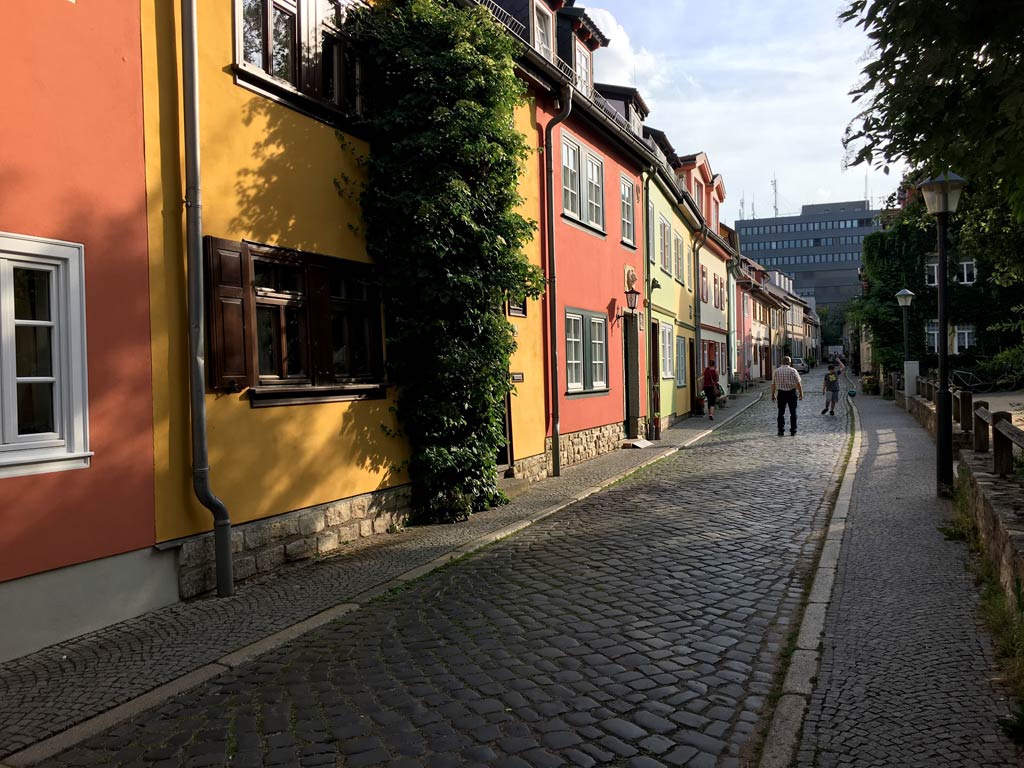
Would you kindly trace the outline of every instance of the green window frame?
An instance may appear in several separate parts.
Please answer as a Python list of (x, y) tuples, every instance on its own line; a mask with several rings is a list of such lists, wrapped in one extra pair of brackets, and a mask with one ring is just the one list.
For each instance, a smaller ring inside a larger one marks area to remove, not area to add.
[(566, 357), (566, 383), (567, 391), (572, 394), (608, 391), (608, 320), (604, 313), (568, 308), (565, 315)]

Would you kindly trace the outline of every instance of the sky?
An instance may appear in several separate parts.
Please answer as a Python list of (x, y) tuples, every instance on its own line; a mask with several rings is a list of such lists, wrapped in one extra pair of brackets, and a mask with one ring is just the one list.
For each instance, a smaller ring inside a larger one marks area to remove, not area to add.
[(678, 155), (706, 152), (713, 172), (721, 174), (727, 193), (721, 220), (730, 225), (740, 216), (741, 200), (745, 218), (775, 216), (772, 177), (777, 179), (778, 214), (797, 214), (803, 204), (865, 199), (865, 185), (874, 208), (895, 190), (902, 168), (893, 168), (889, 174), (859, 166), (844, 170), (843, 132), (858, 110), (849, 95), (871, 53), (864, 31), (851, 24), (840, 25), (837, 18), (844, 3), (834, 0), (577, 0), (611, 42), (594, 53), (594, 81), (637, 87), (652, 112), (645, 123), (666, 132)]

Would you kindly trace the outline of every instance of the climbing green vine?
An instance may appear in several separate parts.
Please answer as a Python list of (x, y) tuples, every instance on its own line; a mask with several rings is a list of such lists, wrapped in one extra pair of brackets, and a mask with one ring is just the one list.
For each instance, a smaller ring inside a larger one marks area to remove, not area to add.
[(521, 248), (531, 238), (536, 225), (519, 214), (518, 178), (531, 153), (525, 139), (514, 127), (513, 112), (524, 99), (524, 87), (514, 73), (513, 41), (482, 7), (462, 8), (443, 0), (379, 0), (349, 13), (345, 27), (363, 64), (362, 89), (368, 100), (371, 143), (366, 184), (361, 199), (369, 254), (379, 263), (387, 316), (388, 376), (397, 387), (397, 416), (412, 451), (409, 463), (414, 521), (454, 521), (505, 500), (496, 483), (496, 455), (503, 442), (503, 405), (510, 390), (509, 359), (516, 345), (503, 309), (505, 301), (539, 297), (543, 289), (543, 275), (525, 257)]

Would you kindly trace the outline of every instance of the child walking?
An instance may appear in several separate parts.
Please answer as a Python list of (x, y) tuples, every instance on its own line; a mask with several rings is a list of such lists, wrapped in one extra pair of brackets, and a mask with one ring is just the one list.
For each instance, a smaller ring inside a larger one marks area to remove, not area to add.
[(838, 400), (839, 392), (839, 377), (834, 364), (829, 364), (826, 374), (823, 381), (823, 387), (822, 392), (825, 397), (825, 406), (820, 413), (823, 415), (827, 413), (834, 415), (835, 406)]

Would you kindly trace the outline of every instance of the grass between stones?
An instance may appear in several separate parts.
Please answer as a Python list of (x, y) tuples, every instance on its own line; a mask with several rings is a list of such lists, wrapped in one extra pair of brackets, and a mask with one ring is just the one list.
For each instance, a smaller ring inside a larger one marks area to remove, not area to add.
[(981, 595), (979, 612), (991, 636), (1000, 674), (1000, 681), (1013, 701), (1010, 717), (998, 719), (1004, 732), (1018, 744), (1024, 743), (1024, 597), (1020, 583), (1015, 585), (1015, 600), (1009, 600), (999, 581), (996, 568), (984, 553), (978, 524), (969, 507), (965, 483), (960, 481), (954, 499), (954, 510), (952, 518), (938, 528), (948, 540), (965, 541), (971, 555), (969, 566)]

